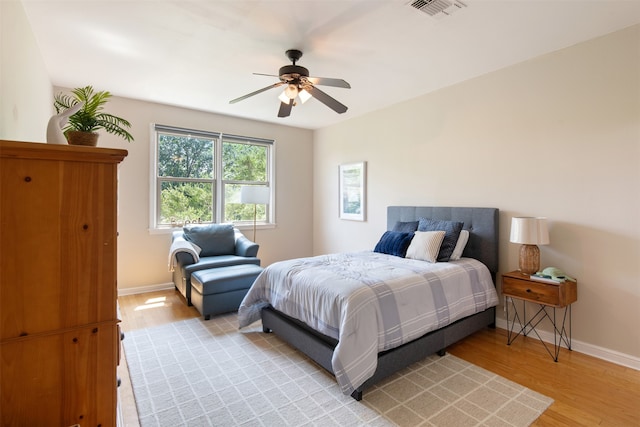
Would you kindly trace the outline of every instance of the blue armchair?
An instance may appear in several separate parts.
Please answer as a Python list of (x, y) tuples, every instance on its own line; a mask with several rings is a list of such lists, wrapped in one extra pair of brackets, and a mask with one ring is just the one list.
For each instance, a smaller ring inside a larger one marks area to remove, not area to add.
[(231, 224), (211, 224), (209, 225), (195, 225), (187, 227), (173, 233), (169, 259), (170, 268), (173, 272), (173, 281), (175, 286), (185, 298), (188, 305), (192, 305), (191, 294), (192, 287), (191, 276), (194, 272), (238, 265), (252, 264), (260, 267), (260, 260), (257, 256), (259, 245), (246, 238), (242, 233)]

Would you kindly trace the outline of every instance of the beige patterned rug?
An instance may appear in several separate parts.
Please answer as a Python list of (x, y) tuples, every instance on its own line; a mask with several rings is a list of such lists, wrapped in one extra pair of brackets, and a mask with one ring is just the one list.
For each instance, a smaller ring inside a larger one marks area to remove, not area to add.
[(444, 357), (432, 356), (402, 371), (378, 386), (365, 391), (361, 403), (341, 393), (333, 377), (305, 356), (271, 334), (263, 334), (259, 322), (246, 329), (238, 330), (236, 313), (214, 317), (208, 321), (196, 318), (147, 329), (127, 332), (124, 345), (141, 426), (356, 426), (528, 426), (552, 403), (551, 399), (448, 354)]

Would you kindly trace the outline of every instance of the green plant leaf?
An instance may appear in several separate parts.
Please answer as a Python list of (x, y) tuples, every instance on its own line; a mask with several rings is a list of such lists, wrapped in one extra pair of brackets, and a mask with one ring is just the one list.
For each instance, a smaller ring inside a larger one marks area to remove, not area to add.
[(108, 133), (121, 137), (129, 142), (134, 141), (133, 136), (127, 131), (131, 126), (130, 122), (122, 118), (106, 113), (102, 112), (104, 106), (112, 95), (107, 91), (101, 91), (95, 92), (92, 86), (79, 87), (72, 90), (72, 95), (60, 93), (54, 96), (54, 104), (57, 114), (83, 101), (85, 105), (76, 113), (70, 116), (67, 124), (63, 130), (65, 133), (70, 130), (75, 130), (85, 132), (95, 132), (103, 128)]

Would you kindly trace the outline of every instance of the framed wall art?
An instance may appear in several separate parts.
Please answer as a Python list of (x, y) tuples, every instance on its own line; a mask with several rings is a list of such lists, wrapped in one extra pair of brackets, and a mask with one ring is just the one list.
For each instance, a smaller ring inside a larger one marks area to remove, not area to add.
[(365, 221), (366, 215), (366, 162), (359, 162), (339, 165), (339, 216), (341, 219), (350, 220)]

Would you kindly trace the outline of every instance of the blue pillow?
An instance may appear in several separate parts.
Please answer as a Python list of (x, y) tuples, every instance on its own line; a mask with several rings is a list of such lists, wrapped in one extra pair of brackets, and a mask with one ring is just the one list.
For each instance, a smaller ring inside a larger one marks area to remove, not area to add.
[(405, 257), (408, 248), (414, 235), (414, 232), (408, 232), (386, 231), (382, 236), (374, 248), (374, 252), (398, 256), (399, 257)]
[(462, 222), (442, 220), (436, 220), (425, 218), (420, 218), (419, 221), (418, 231), (445, 231), (445, 236), (440, 248), (437, 260), (439, 262), (448, 262), (454, 250), (461, 231), (463, 227), (464, 223)]
[(405, 222), (397, 221), (394, 226), (392, 230), (392, 231), (405, 232), (416, 232), (419, 224), (419, 221), (413, 221)]
[(200, 257), (226, 255), (235, 255), (235, 232), (232, 224), (211, 224), (209, 225), (185, 226), (183, 229), (185, 239), (195, 244), (201, 248)]

